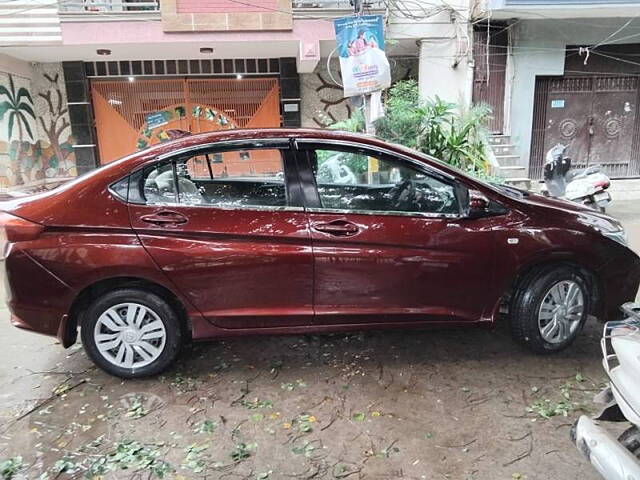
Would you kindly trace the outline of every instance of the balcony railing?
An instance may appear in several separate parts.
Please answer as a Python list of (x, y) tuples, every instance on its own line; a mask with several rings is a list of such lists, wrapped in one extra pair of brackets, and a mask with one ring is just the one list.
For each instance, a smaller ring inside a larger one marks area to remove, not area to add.
[(160, 10), (159, 0), (58, 0), (59, 12), (65, 14), (89, 14), (93, 13), (124, 14), (129, 14), (138, 12), (143, 13), (155, 12)]
[[(293, 0), (292, 4), (294, 9), (321, 9), (344, 10), (353, 10), (353, 6), (350, 2), (350, 0)], [(375, 9), (384, 8), (384, 0), (370, 0), (365, 2), (365, 9)]]
[(611, 0), (607, 1), (597, 0), (489, 0), (489, 6), (494, 9), (497, 9), (513, 7), (527, 7), (532, 8), (555, 7), (592, 6), (596, 5), (604, 7), (640, 4), (640, 0)]
[(633, 4), (640, 3), (640, 0), (612, 0), (608, 2), (604, 2), (601, 0), (504, 0), (505, 6), (512, 5), (544, 6), (554, 6), (577, 5), (585, 5), (600, 4), (604, 6), (608, 4)]
[[(77, 17), (77, 20), (87, 15), (100, 14), (106, 18), (111, 17), (119, 18), (129, 15), (138, 16), (144, 14), (152, 14), (160, 11), (160, 0), (58, 0), (58, 9), (64, 20), (68, 20)], [(353, 12), (353, 7), (349, 0), (292, 0), (292, 6), (295, 12), (305, 12), (305, 15), (321, 15), (329, 14), (332, 12)], [(374, 10), (383, 10), (385, 6), (385, 0), (365, 0), (365, 12)]]

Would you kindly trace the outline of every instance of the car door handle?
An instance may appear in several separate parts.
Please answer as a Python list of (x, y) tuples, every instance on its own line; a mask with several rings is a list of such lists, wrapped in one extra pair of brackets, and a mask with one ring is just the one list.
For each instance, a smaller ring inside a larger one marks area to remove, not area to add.
[(341, 220), (335, 220), (335, 221), (324, 223), (317, 223), (312, 226), (314, 230), (336, 236), (351, 236), (357, 234), (359, 230), (358, 226), (350, 222)]
[(157, 225), (180, 225), (188, 222), (188, 218), (187, 217), (179, 213), (171, 211), (162, 211), (156, 213), (142, 216), (140, 219), (145, 222)]

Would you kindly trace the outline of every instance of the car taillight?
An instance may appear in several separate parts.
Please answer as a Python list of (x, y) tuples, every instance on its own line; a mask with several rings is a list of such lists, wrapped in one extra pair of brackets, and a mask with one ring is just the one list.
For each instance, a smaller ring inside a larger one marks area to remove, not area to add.
[(12, 243), (36, 239), (44, 229), (44, 226), (27, 220), (4, 212), (0, 212), (0, 243)]

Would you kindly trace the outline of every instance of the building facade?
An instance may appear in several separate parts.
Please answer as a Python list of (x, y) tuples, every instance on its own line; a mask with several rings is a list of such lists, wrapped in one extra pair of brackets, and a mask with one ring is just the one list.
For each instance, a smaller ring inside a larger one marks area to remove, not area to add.
[(493, 127), (493, 132), (504, 135), (511, 149), (505, 148), (505, 164), (520, 166), (534, 181), (542, 178), (545, 153), (553, 146), (559, 143), (570, 146), (568, 152), (577, 166), (601, 164), (611, 177), (624, 178), (640, 176), (640, 116), (638, 112), (640, 61), (640, 2), (629, 0), (599, 2), (588, 0), (489, 0), (476, 14), (475, 68), (477, 89), (474, 101), (490, 98), (499, 117)]
[[(342, 95), (332, 19), (354, 13), (348, 0), (14, 0), (0, 3), (0, 87), (0, 154), (0, 189), (53, 181), (73, 176), (167, 138), (169, 129), (183, 129), (198, 132), (222, 129), (281, 126), (326, 126), (349, 116), (356, 106)], [(470, 42), (470, 9), (468, 0), (428, 3), (372, 0), (363, 5), (364, 13), (385, 15), (387, 48), (394, 80), (419, 77), (423, 96), (437, 94), (451, 100), (469, 102), (472, 85), (472, 72), (468, 54)]]

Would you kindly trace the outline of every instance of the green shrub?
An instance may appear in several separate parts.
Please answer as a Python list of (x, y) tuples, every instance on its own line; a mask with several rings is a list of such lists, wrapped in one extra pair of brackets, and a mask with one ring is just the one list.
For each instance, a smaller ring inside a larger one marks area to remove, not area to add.
[[(383, 140), (409, 147), (434, 157), (474, 175), (484, 178), (488, 176), (489, 165), (486, 147), (488, 132), (485, 125), (491, 113), (489, 107), (482, 105), (474, 106), (465, 111), (459, 111), (456, 105), (446, 102), (438, 97), (424, 101), (420, 100), (417, 82), (413, 80), (398, 81), (389, 91), (385, 107), (385, 116), (375, 122), (376, 135)], [(334, 124), (329, 128), (356, 132), (363, 132), (365, 128), (363, 113), (358, 109), (349, 119)]]

